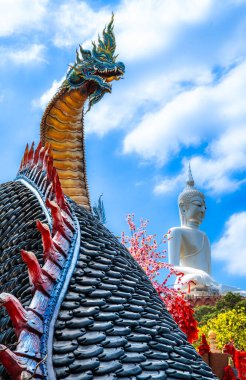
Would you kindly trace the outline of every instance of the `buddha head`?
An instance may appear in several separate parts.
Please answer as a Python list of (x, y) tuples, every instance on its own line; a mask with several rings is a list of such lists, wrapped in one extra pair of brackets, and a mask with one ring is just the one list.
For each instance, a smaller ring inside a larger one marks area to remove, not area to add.
[(195, 185), (190, 166), (189, 164), (188, 176), (185, 189), (181, 193), (178, 198), (179, 211), (180, 215), (181, 225), (184, 226), (194, 226), (198, 227), (202, 222), (205, 216), (206, 207), (204, 194), (195, 188), (194, 184)]

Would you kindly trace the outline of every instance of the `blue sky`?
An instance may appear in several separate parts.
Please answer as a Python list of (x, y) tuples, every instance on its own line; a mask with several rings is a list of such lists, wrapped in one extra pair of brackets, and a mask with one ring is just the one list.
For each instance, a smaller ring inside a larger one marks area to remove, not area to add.
[(126, 65), (125, 79), (113, 84), (113, 94), (108, 94), (85, 116), (88, 175), (93, 204), (103, 192), (109, 229), (118, 235), (127, 228), (125, 221), (126, 214), (134, 212), (136, 220), (142, 218), (150, 220), (149, 232), (158, 234), (159, 239), (171, 227), (179, 225), (177, 197), (184, 187), (188, 160), (190, 162), (197, 187), (205, 193), (208, 208), (206, 218), (200, 229), (207, 232), (211, 242), (213, 275), (218, 282), (246, 289), (246, 121), (246, 0), (146, 0), (96, 1), (0, 0), (0, 134), (1, 138), (0, 161), (0, 178), (2, 183), (15, 177), (26, 142), (39, 141), (39, 125), (45, 106), (63, 78), (69, 63), (74, 61), (76, 47), (81, 43), (87, 48), (110, 19), (111, 12), (115, 12), (115, 33), (119, 57)]

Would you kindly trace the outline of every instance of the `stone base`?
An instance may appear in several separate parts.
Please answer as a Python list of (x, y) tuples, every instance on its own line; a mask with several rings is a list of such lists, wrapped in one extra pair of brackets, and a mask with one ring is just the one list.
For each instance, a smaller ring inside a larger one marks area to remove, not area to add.
[(197, 295), (199, 296), (187, 294), (185, 297), (185, 299), (189, 301), (191, 307), (193, 308), (199, 306), (214, 306), (218, 300), (222, 298), (222, 296), (220, 295)]
[(223, 377), (224, 369), (228, 364), (228, 358), (233, 356), (228, 354), (220, 353), (207, 353), (209, 354), (204, 354), (202, 357), (205, 362), (210, 366), (214, 374), (220, 379), (224, 378)]

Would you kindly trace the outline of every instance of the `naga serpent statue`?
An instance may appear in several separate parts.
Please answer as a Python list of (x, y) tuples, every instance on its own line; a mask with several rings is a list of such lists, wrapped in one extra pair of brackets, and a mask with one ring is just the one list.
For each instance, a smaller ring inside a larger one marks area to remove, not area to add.
[(110, 82), (121, 78), (125, 71), (123, 63), (116, 61), (113, 17), (91, 52), (80, 47), (75, 63), (69, 70), (64, 82), (45, 110), (41, 125), (41, 143), (36, 147), (26, 148), (17, 177), (13, 181), (0, 185), (0, 379), (26, 380), (30, 379), (107, 380), (119, 379), (123, 380), (214, 379), (211, 370), (188, 342), (170, 315), (145, 274), (124, 246), (91, 213), (85, 166), (83, 119), (84, 103), (88, 100), (89, 108), (101, 99), (105, 93), (111, 91)]

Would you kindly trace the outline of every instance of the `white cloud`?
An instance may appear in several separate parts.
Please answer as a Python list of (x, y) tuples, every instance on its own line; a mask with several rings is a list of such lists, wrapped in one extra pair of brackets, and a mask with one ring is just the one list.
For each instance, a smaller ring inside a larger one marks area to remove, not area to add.
[[(160, 49), (167, 47), (174, 40), (176, 35), (187, 25), (199, 23), (206, 19), (211, 11), (213, 4), (212, 0), (172, 0), (122, 0), (113, 7), (115, 12), (118, 50), (124, 56), (125, 60), (140, 59), (144, 57), (149, 57)], [(1, 0), (0, 27), (0, 36), (7, 36), (19, 33), (24, 33), (34, 30), (51, 33), (54, 44), (59, 47), (73, 46), (86, 41), (85, 47), (91, 39), (97, 39), (97, 33), (102, 31), (105, 25), (110, 19), (113, 6), (105, 5), (95, 10), (85, 1), (73, 0), (66, 0), (55, 6), (48, 0)]]
[(225, 270), (232, 274), (242, 275), (240, 276), (246, 275), (246, 233), (245, 235), (246, 227), (246, 212), (241, 212), (232, 215), (226, 223), (224, 233), (220, 240), (212, 246), (212, 254), (215, 259), (224, 262)]
[(44, 45), (40, 44), (34, 44), (32, 45), (24, 47), (26, 48), (20, 49), (8, 48), (0, 47), (0, 65), (4, 65), (7, 64), (12, 63), (16, 65), (24, 65), (29, 64), (35, 62), (44, 62), (46, 61), (44, 57), (45, 48)]
[[(138, 125), (125, 137), (124, 144), (124, 153), (136, 153), (140, 155), (145, 159), (154, 159), (162, 164), (166, 163), (172, 155), (178, 153), (182, 147), (197, 146), (201, 143), (204, 132), (211, 133), (212, 113), (205, 115), (205, 108), (209, 107), (210, 99), (210, 89), (199, 87), (193, 90), (179, 94), (172, 100), (155, 112), (146, 113)], [(208, 119), (204, 124), (204, 118)]]
[(174, 39), (179, 31), (186, 25), (201, 22), (207, 18), (212, 5), (212, 0), (184, 0), (181, 2), (177, 0), (124, 0), (116, 13), (117, 23), (117, 44), (121, 55), (127, 60), (131, 60), (135, 59), (140, 60), (144, 57), (149, 58), (160, 49), (165, 49)]
[(196, 180), (200, 186), (208, 190), (212, 194), (218, 194), (232, 192), (238, 189), (246, 180), (237, 179), (235, 174), (242, 173), (246, 168), (246, 124), (242, 124), (242, 126), (228, 129), (220, 136), (218, 140), (212, 143), (209, 150), (210, 155), (209, 157), (203, 156), (196, 156), (191, 159), (191, 163), (195, 176)]
[(46, 13), (46, 7), (48, 3), (48, 0), (1, 0), (0, 7), (1, 5), (0, 20), (0, 36), (8, 36), (18, 32), (33, 29), (39, 29)]
[[(117, 42), (117, 49), (121, 56), (126, 60), (139, 60), (145, 57), (149, 57), (157, 51), (166, 47), (173, 41), (178, 31), (188, 24), (194, 24), (205, 20), (209, 13), (213, 4), (212, 0), (184, 0), (181, 2), (178, 0), (122, 0), (116, 8), (115, 11)], [(95, 11), (84, 1), (70, 0), (57, 8), (52, 17), (55, 27), (55, 32), (54, 41), (55, 45), (60, 47), (76, 45), (86, 40), (97, 39), (96, 31), (102, 32), (105, 25), (105, 20), (108, 22), (111, 16), (111, 8), (104, 6)]]
[(129, 130), (131, 123), (138, 122), (138, 117), (139, 111), (144, 115), (151, 109), (160, 105), (175, 97), (179, 93), (184, 91), (181, 84), (183, 81), (190, 82), (194, 85), (201, 85), (211, 83), (212, 79), (211, 73), (205, 68), (198, 66), (183, 67), (172, 71), (167, 70), (165, 74), (160, 70), (150, 76), (144, 73), (140, 76), (128, 80), (127, 75), (125, 80), (117, 83), (113, 83), (113, 89), (112, 94), (104, 96), (103, 100), (99, 104), (95, 105), (96, 111), (93, 110), (87, 115), (88, 133), (95, 133), (101, 136), (112, 130), (120, 127)]
[[(243, 124), (241, 127), (233, 128), (226, 130), (217, 140), (212, 142), (208, 150), (207, 154), (191, 157), (190, 162), (193, 175), (197, 186), (206, 190), (211, 195), (217, 195), (237, 191), (242, 184), (246, 183), (246, 179), (237, 179), (235, 174), (239, 173), (239, 174), (246, 170), (246, 125)], [(166, 177), (160, 180), (155, 186), (154, 191), (157, 194), (164, 194), (183, 187), (185, 182), (185, 174), (187, 171), (188, 163), (185, 157), (182, 161), (182, 168), (181, 173), (174, 177)]]
[[(136, 153), (146, 160), (150, 159), (161, 164), (165, 164), (184, 147), (198, 147), (203, 143), (208, 145), (204, 155), (192, 157), (191, 164), (198, 183), (212, 192), (217, 193), (237, 190), (242, 182), (233, 179), (233, 174), (246, 169), (246, 128), (245, 124), (246, 112), (244, 101), (246, 94), (246, 60), (235, 68), (219, 83), (214, 85), (198, 86), (194, 89), (179, 94), (155, 112), (145, 113), (136, 127), (127, 134), (124, 140), (124, 154)], [(171, 181), (170, 177), (155, 188), (156, 192), (166, 191), (165, 181)]]
[(111, 12), (105, 7), (100, 8), (99, 11), (94, 11), (87, 3), (83, 1), (69, 0), (63, 4), (54, 11), (53, 18), (55, 29), (54, 44), (59, 47), (71, 46), (75, 46), (94, 36), (95, 39), (95, 31), (103, 30), (105, 24), (105, 20), (109, 21), (111, 16)]
[(32, 105), (35, 107), (39, 107), (43, 109), (44, 109), (55, 94), (61, 85), (65, 78), (64, 76), (60, 81), (54, 80), (51, 87), (41, 95), (42, 96), (38, 99), (33, 100)]
[(180, 174), (174, 177), (168, 177), (164, 178), (160, 181), (156, 185), (154, 188), (154, 193), (158, 195), (159, 194), (166, 194), (171, 192), (173, 193), (175, 192), (177, 188), (181, 188), (185, 186), (185, 174), (183, 173)]

